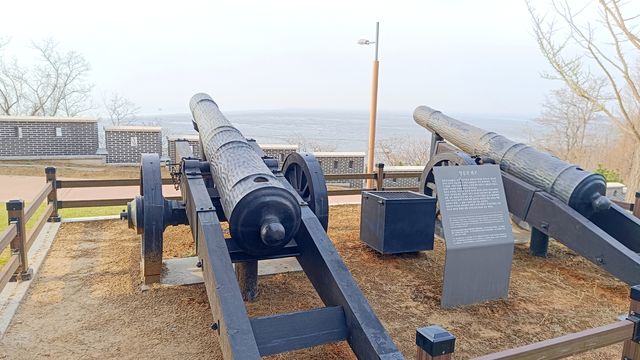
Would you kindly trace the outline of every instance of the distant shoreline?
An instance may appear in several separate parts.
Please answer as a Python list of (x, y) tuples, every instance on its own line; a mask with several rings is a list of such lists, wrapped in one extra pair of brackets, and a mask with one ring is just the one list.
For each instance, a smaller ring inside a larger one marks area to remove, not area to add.
[[(230, 111), (224, 113), (234, 125), (247, 137), (253, 138), (262, 143), (294, 143), (301, 139), (311, 143), (326, 145), (338, 151), (366, 151), (367, 143), (369, 116), (366, 112), (308, 110), (265, 110), (263, 111)], [(527, 142), (529, 133), (540, 127), (533, 119), (500, 115), (451, 115), (456, 118), (487, 130), (499, 133), (516, 141)], [(381, 112), (378, 117), (377, 126), (377, 139), (429, 139), (430, 133), (413, 122), (412, 113), (390, 112)], [(136, 124), (146, 124), (163, 127), (164, 135), (184, 135), (197, 133), (192, 129), (191, 114), (162, 114), (138, 116)]]

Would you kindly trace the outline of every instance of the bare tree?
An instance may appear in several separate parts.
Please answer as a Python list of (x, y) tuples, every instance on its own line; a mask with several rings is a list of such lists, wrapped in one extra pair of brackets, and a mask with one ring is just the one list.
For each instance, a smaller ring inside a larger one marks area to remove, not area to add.
[[(535, 134), (534, 143), (557, 156), (570, 162), (584, 164), (585, 162), (586, 149), (588, 145), (586, 139), (593, 127), (592, 125), (597, 118), (597, 108), (589, 101), (577, 95), (565, 87), (554, 91), (546, 98), (541, 116), (534, 121), (545, 127), (546, 131)], [(594, 89), (592, 93), (598, 93), (601, 89)]]
[[(16, 60), (14, 59), (10, 61), (5, 60), (0, 52), (0, 114), (5, 115), (9, 115), (21, 112), (20, 105), (24, 91), (24, 79), (25, 73), (18, 65)], [(0, 50), (8, 44), (9, 40), (0, 39)]]
[(336, 150), (336, 147), (337, 146), (325, 143), (321, 143), (314, 141), (310, 140), (300, 133), (293, 133), (286, 141), (287, 143), (293, 145), (297, 145), (299, 151), (318, 152), (330, 152)]
[[(596, 6), (601, 18), (586, 20), (582, 19), (589, 8), (572, 9), (567, 0), (551, 0), (552, 14), (540, 15), (532, 5), (527, 1), (528, 8), (533, 22), (533, 28), (540, 50), (554, 70), (554, 74), (546, 74), (547, 78), (562, 80), (573, 93), (589, 102), (597, 111), (603, 113), (624, 135), (633, 139), (634, 146), (629, 149), (630, 164), (627, 173), (628, 185), (634, 190), (640, 190), (640, 91), (637, 60), (640, 53), (640, 36), (637, 29), (640, 24), (640, 14), (628, 14), (636, 4), (619, 0), (598, 0)], [(606, 84), (605, 88), (597, 87), (601, 83)], [(603, 90), (594, 92), (593, 88)]]
[(104, 106), (107, 113), (108, 119), (113, 126), (128, 125), (136, 121), (136, 115), (140, 108), (134, 103), (128, 99), (116, 93), (115, 92), (112, 96), (104, 100)]
[(425, 165), (429, 159), (429, 152), (430, 142), (425, 138), (388, 138), (377, 141), (377, 153), (378, 157), (383, 159), (382, 161), (387, 165), (395, 166), (418, 165)]
[(40, 42), (33, 42), (32, 47), (36, 51), (38, 60), (34, 66), (28, 69), (20, 66), (15, 58), (10, 60), (0, 57), (0, 111), (6, 115), (59, 116), (75, 116), (92, 108), (90, 98), (90, 94), (93, 87), (87, 80), (87, 76), (90, 70), (89, 64), (82, 55), (72, 51), (64, 53), (59, 51), (58, 45), (51, 39)]

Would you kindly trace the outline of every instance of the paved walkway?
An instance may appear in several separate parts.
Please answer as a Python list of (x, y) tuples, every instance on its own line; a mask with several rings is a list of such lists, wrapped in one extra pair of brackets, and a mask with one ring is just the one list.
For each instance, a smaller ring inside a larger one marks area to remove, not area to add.
[[(28, 202), (35, 197), (44, 184), (45, 180), (44, 177), (26, 176), (0, 175), (0, 202), (5, 202), (14, 199), (22, 199)], [(124, 198), (132, 198), (140, 193), (138, 186), (128, 186), (126, 187), (81, 188), (58, 189), (58, 196), (60, 200), (80, 200), (101, 199)], [(329, 200), (330, 205), (347, 204), (360, 204), (360, 195), (342, 195), (340, 196), (331, 196)], [(176, 190), (172, 185), (166, 185), (162, 187), (164, 197), (180, 196), (180, 192)]]

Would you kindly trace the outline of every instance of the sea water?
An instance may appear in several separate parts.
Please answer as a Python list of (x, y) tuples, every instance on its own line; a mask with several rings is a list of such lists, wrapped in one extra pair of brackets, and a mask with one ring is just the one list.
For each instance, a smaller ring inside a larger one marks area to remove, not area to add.
[[(336, 151), (366, 151), (368, 138), (369, 116), (368, 112), (312, 110), (265, 110), (261, 111), (235, 111), (225, 112), (226, 117), (247, 137), (256, 139), (261, 144), (297, 144), (301, 142), (312, 144)], [(451, 114), (452, 117), (487, 130), (496, 132), (515, 141), (527, 142), (532, 131), (540, 126), (529, 117), (518, 116)], [(430, 139), (430, 132), (414, 123), (411, 112), (387, 112), (383, 111), (378, 114), (376, 136), (377, 140), (393, 141)], [(182, 114), (138, 116), (137, 123), (163, 127), (164, 135), (178, 135), (197, 134), (193, 129), (190, 114)]]

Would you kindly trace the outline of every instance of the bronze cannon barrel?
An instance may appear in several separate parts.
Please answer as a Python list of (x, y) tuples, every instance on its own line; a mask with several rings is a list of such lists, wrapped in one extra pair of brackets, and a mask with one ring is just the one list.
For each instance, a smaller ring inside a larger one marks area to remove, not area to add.
[(300, 207), (295, 197), (275, 176), (241, 133), (229, 122), (209, 95), (201, 93), (193, 96), (190, 102), (194, 125), (199, 134), (206, 158), (209, 163), (212, 177), (219, 194), (222, 207), (228, 221), (231, 236), (244, 251), (256, 255), (268, 253), (287, 244), (297, 232), (301, 219)]
[(606, 188), (606, 182), (603, 175), (592, 173), (525, 144), (515, 142), (501, 135), (468, 124), (445, 115), (441, 112), (425, 106), (420, 106), (415, 109), (413, 116), (416, 123), (433, 133), (437, 134), (452, 144), (468, 154), (492, 159), (500, 166), (501, 170), (545, 191), (561, 200), (585, 216), (589, 216), (595, 212), (608, 209), (611, 203), (605, 196)]

